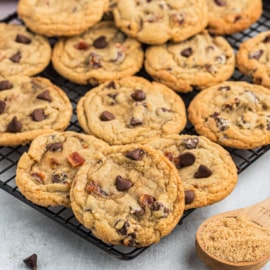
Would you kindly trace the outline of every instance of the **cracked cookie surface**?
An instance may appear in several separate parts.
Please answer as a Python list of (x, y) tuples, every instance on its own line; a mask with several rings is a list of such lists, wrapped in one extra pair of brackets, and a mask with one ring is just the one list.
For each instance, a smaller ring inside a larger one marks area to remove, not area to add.
[(213, 37), (208, 34), (206, 30), (189, 39), (178, 43), (168, 43), (164, 45), (154, 46), (148, 47), (145, 54), (145, 69), (154, 79), (166, 85), (179, 92), (188, 92), (193, 90), (193, 88), (199, 89), (203, 89), (226, 80), (230, 78), (234, 71), (235, 61), (234, 51), (230, 45), (224, 38), (219, 36)]
[(149, 146), (159, 151), (168, 158), (177, 169), (184, 186), (185, 194), (185, 210), (206, 206), (217, 202), (223, 199), (232, 192), (237, 182), (237, 169), (229, 153), (222, 147), (203, 136), (187, 135), (176, 135), (169, 135), (159, 138), (154, 138), (144, 142)]
[(16, 173), (16, 184), (23, 195), (29, 200), (36, 204), (47, 207), (50, 206), (70, 206), (70, 187), (77, 171), (84, 163), (91, 162), (92, 158), (103, 148), (107, 146), (106, 143), (91, 136), (74, 132), (69, 131), (65, 132), (57, 132), (46, 135), (42, 135), (33, 140), (28, 151), (23, 154), (19, 160)]
[(184, 40), (201, 31), (206, 27), (208, 20), (206, 4), (204, 0), (174, 1), (176, 0), (133, 0), (129, 1), (123, 0), (118, 0), (116, 7), (113, 8), (114, 19), (117, 26), (118, 27), (129, 36), (134, 37), (143, 43), (152, 44), (162, 44), (169, 40), (176, 42)]
[(6, 80), (0, 80), (0, 145), (17, 145), (29, 143), (32, 140), (39, 135), (52, 132), (53, 131), (62, 131), (68, 126), (72, 115), (72, 106), (70, 101), (65, 92), (52, 83), (47, 79), (40, 77), (35, 77), (33, 78), (21, 76), (13, 76)]
[(121, 78), (130, 75), (132, 75), (139, 71), (143, 63), (143, 51), (139, 42), (134, 39), (129, 38), (114, 26), (113, 22), (108, 21), (106, 22), (102, 22), (80, 35), (75, 37), (59, 40), (54, 47), (52, 61), (55, 68), (62, 76), (74, 82), (81, 84), (87, 84), (89, 83), (95, 85), (110, 80)]
[(42, 71), (46, 68), (50, 61), (51, 55), (51, 49), (48, 39), (40, 35), (35, 34), (27, 30), (24, 26), (20, 25), (0, 23), (0, 34), (1, 38), (0, 45), (0, 79), (8, 78), (10, 76), (19, 75), (32, 76), (37, 74)]
[(159, 83), (152, 83), (141, 77), (132, 76), (102, 84), (98, 87), (92, 89), (83, 96), (79, 101), (77, 107), (77, 112), (79, 123), (86, 133), (92, 134), (112, 145), (119, 144), (137, 143), (147, 138), (159, 136), (164, 134), (178, 133), (185, 128), (186, 120), (186, 115), (185, 106), (182, 100), (174, 91)]
[(197, 132), (222, 145), (234, 148), (245, 149), (249, 149), (259, 147), (270, 143), (270, 102), (269, 89), (262, 86), (252, 84), (245, 82), (233, 81), (235, 82), (226, 82), (206, 89), (198, 94), (191, 102), (188, 108), (188, 117), (194, 126)]
[(115, 146), (105, 149), (102, 153), (95, 161), (90, 164), (83, 165), (76, 175), (71, 188), (71, 206), (76, 218), (98, 238), (105, 242), (117, 245), (133, 246), (138, 247), (147, 246), (157, 242), (172, 231), (178, 222), (183, 213), (184, 207), (184, 193), (182, 183), (178, 174), (174, 166), (161, 154), (155, 150), (149, 147), (141, 145), (132, 144), (124, 146)]

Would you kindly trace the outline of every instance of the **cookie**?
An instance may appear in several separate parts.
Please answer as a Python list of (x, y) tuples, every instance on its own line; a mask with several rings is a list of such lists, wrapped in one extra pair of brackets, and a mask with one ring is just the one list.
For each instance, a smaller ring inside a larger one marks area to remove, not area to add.
[(228, 147), (243, 149), (249, 149), (259, 147), (270, 143), (270, 100), (269, 89), (262, 86), (250, 84), (246, 82), (230, 81), (206, 89), (198, 94), (191, 102), (188, 108), (188, 117), (198, 133), (207, 137), (211, 140)]
[(219, 36), (211, 37), (206, 30), (189, 39), (178, 43), (169, 43), (162, 45), (149, 46), (146, 51), (145, 56), (145, 69), (155, 80), (164, 84), (178, 92), (191, 92), (194, 88), (199, 89), (203, 89), (224, 81), (230, 78), (234, 71), (235, 65), (235, 58), (233, 49), (227, 41), (223, 37)]
[(151, 137), (160, 136), (164, 134), (178, 133), (185, 128), (186, 118), (185, 106), (181, 98), (175, 92), (163, 85), (155, 82), (152, 83), (141, 77), (131, 76), (133, 77), (126, 77), (120, 80), (105, 83), (87, 92), (79, 101), (77, 107), (77, 114), (79, 123), (85, 132), (96, 136), (112, 145), (121, 144), (137, 143)]
[(32, 76), (37, 74), (44, 70), (49, 63), (51, 58), (51, 48), (48, 39), (39, 35), (29, 32), (24, 26), (20, 25), (0, 23), (0, 34), (1, 38), (0, 47), (0, 79), (4, 79), (10, 76), (17, 75)]
[(270, 88), (270, 72), (268, 66), (270, 50), (270, 31), (266, 31), (261, 33), (254, 37), (247, 40), (240, 44), (240, 46), (236, 56), (237, 56), (237, 65), (240, 71), (244, 74), (252, 77), (254, 83), (262, 85)]
[(117, 245), (134, 246), (138, 247), (147, 246), (157, 242), (172, 231), (178, 222), (183, 213), (184, 207), (184, 193), (182, 183), (178, 174), (174, 166), (162, 155), (155, 150), (141, 145), (132, 144), (124, 146), (116, 146), (105, 149), (100, 157), (90, 164), (83, 165), (77, 173), (73, 182), (70, 193), (71, 199), (71, 206), (76, 218), (98, 238), (105, 242)]
[(16, 172), (16, 184), (23, 195), (29, 200), (36, 204), (47, 207), (50, 206), (70, 206), (70, 187), (77, 171), (84, 163), (91, 162), (91, 160), (102, 148), (106, 147), (106, 143), (91, 136), (70, 131), (65, 132), (56, 132), (49, 134), (39, 136), (32, 142), (28, 151), (23, 154), (19, 160)]
[(237, 169), (229, 153), (222, 147), (203, 136), (187, 135), (168, 135), (161, 138), (154, 138), (145, 142), (148, 145), (164, 154), (172, 163), (177, 168), (185, 190), (185, 210), (206, 206), (217, 202), (228, 196), (233, 190), (237, 182)]
[(14, 76), (6, 80), (0, 80), (0, 145), (12, 146), (24, 144), (28, 143), (39, 135), (52, 132), (53, 131), (62, 131), (68, 126), (72, 115), (72, 105), (64, 91), (63, 91), (47, 79), (40, 77), (36, 77), (32, 78), (23, 76)]
[(142, 43), (151, 44), (162, 44), (170, 40), (177, 42), (182, 41), (200, 32), (206, 27), (208, 20), (207, 6), (204, 0), (177, 1), (173, 0), (161, 0), (157, 1), (141, 0), (132, 0), (128, 1), (124, 0), (118, 0), (117, 5), (113, 10), (113, 12), (115, 23), (120, 29), (128, 35), (137, 39)]
[(107, 0), (96, 0), (92, 1), (84, 0), (70, 0), (66, 1), (62, 0), (43, 0), (39, 1), (35, 0), (20, 0), (18, 4), (17, 11), (19, 16), (28, 27), (33, 31), (42, 35), (50, 37), (57, 36), (72, 36), (80, 34), (100, 21), (104, 12), (108, 9), (109, 1)]
[(231, 34), (242, 31), (248, 28), (259, 19), (262, 13), (262, 0), (243, 0), (239, 1), (229, 0), (206, 0), (208, 8), (208, 18), (209, 20), (208, 25), (208, 29), (211, 33), (220, 34)]
[(95, 85), (107, 81), (135, 74), (140, 69), (143, 64), (143, 51), (139, 42), (132, 38), (128, 38), (118, 29), (114, 25), (113, 21), (105, 21), (107, 22), (102, 22), (80, 35), (72, 38), (60, 39), (56, 44), (53, 51), (52, 62), (58, 73), (69, 80), (79, 84), (87, 84), (89, 83)]

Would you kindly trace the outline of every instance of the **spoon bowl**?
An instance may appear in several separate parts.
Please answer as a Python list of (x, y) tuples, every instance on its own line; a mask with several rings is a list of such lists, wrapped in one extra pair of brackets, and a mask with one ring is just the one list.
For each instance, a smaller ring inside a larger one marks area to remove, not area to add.
[(202, 238), (202, 234), (204, 233), (204, 229), (206, 225), (213, 222), (214, 220), (229, 217), (247, 216), (250, 220), (259, 225), (265, 228), (270, 228), (270, 198), (254, 205), (248, 207), (226, 212), (213, 216), (209, 218), (201, 224), (196, 233), (196, 237), (195, 244), (197, 254), (200, 259), (208, 266), (213, 270), (258, 270), (262, 268), (270, 259), (270, 251), (265, 255), (256, 260), (249, 262), (235, 262), (224, 260), (215, 256), (208, 252), (204, 246)]

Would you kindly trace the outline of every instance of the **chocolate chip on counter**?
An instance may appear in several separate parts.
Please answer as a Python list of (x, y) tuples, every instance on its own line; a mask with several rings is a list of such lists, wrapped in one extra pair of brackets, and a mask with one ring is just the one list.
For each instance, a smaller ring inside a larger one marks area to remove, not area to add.
[(18, 52), (16, 53), (9, 58), (13, 63), (19, 63), (21, 58), (21, 54), (22, 53)]
[(4, 113), (6, 107), (6, 103), (5, 102), (0, 100), (0, 114)]
[(193, 164), (194, 164), (196, 158), (193, 153), (189, 152), (184, 152), (186, 153), (181, 154), (175, 159), (175, 163), (177, 168), (181, 168), (192, 165)]
[(93, 45), (95, 48), (100, 49), (106, 48), (108, 46), (108, 42), (106, 41), (106, 37), (102, 35), (103, 36), (101, 36), (94, 40)]
[(0, 90), (3, 90), (10, 89), (14, 86), (9, 82), (11, 81), (6, 80), (2, 80), (1, 82), (0, 80)]
[(184, 57), (188, 57), (192, 55), (193, 53), (193, 52), (192, 48), (188, 47), (190, 48), (187, 48), (181, 51), (181, 55)]
[(33, 270), (37, 270), (37, 256), (36, 254), (32, 254), (32, 255), (24, 259), (23, 258), (23, 263), (24, 261), (25, 265), (29, 267)]
[(46, 146), (46, 149), (50, 151), (50, 152), (54, 152), (58, 151), (59, 152), (63, 150), (63, 144), (60, 142), (54, 142), (56, 143), (51, 143)]
[(52, 182), (55, 183), (60, 183), (64, 181), (67, 177), (67, 175), (64, 171), (60, 170), (57, 170), (53, 172), (51, 178), (52, 178)]
[(197, 172), (195, 174), (195, 178), (204, 178), (208, 177), (212, 175), (212, 171), (206, 166), (204, 165), (200, 165)]
[(254, 59), (259, 60), (262, 55), (263, 55), (264, 52), (261, 48), (260, 50), (253, 52), (249, 54), (249, 59)]
[(39, 122), (44, 120), (45, 118), (46, 120), (46, 117), (44, 113), (44, 110), (42, 109), (36, 109), (32, 112), (31, 116), (33, 121)]
[(143, 124), (143, 122), (139, 119), (137, 119), (133, 117), (130, 119), (130, 125), (133, 126), (138, 126)]
[(132, 151), (130, 151), (125, 154), (125, 157), (129, 158), (129, 159), (137, 161), (142, 160), (145, 154), (144, 150), (139, 148), (136, 149)]
[(215, 3), (219, 6), (226, 6), (226, 1), (224, 0), (215, 0)]
[(192, 138), (187, 138), (183, 140), (183, 142), (186, 148), (189, 149), (195, 149), (197, 146), (199, 142), (199, 138), (195, 137), (190, 137)]
[(74, 45), (74, 49), (75, 48), (79, 50), (87, 50), (89, 48), (89, 44), (87, 42), (83, 41), (80, 41)]
[(107, 88), (112, 89), (116, 89), (116, 85), (114, 81), (112, 81), (108, 83), (106, 87)]
[(100, 118), (101, 121), (110, 121), (116, 118), (115, 117), (112, 113), (111, 113), (107, 111), (105, 111), (101, 113)]
[(116, 184), (117, 190), (122, 191), (127, 191), (132, 185), (131, 181), (129, 179), (121, 177), (119, 174), (116, 178)]
[(270, 42), (270, 35), (267, 35), (263, 41), (265, 43), (266, 43)]
[(136, 101), (141, 101), (145, 100), (146, 97), (144, 91), (142, 90), (135, 90), (131, 95), (132, 98)]
[(38, 99), (44, 100), (50, 102), (52, 101), (49, 90), (46, 90), (44, 91), (35, 97)]
[(26, 36), (21, 34), (17, 34), (16, 37), (15, 41), (18, 43), (26, 44), (30, 44), (31, 43), (31, 39), (27, 37)]
[(7, 127), (7, 132), (16, 133), (16, 132), (20, 132), (22, 127), (22, 123), (18, 121), (17, 117), (15, 116), (9, 123)]
[(186, 190), (184, 191), (185, 197), (185, 204), (189, 204), (193, 202), (195, 197), (195, 195), (193, 191), (191, 190)]

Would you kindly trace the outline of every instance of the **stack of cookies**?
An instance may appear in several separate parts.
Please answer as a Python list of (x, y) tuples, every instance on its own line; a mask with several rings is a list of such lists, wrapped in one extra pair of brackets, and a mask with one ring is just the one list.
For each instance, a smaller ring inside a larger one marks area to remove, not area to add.
[[(46, 207), (59, 205), (71, 207), (77, 219), (99, 239), (112, 244), (138, 247), (147, 246), (157, 242), (173, 230), (185, 210), (206, 206), (220, 201), (231, 193), (237, 182), (237, 169), (229, 153), (222, 146), (246, 149), (257, 147), (270, 143), (270, 111), (269, 88), (244, 82), (227, 82), (234, 72), (236, 63), (234, 50), (223, 35), (245, 30), (259, 18), (262, 12), (262, 0), (239, 2), (228, 0), (198, 0), (194, 1), (156, 0), (96, 0), (64, 1), (48, 0), (40, 1), (20, 0), (18, 4), (18, 14), (26, 26), (18, 25), (0, 24), (0, 32), (4, 38), (0, 44), (0, 145), (20, 145), (32, 142), (29, 148), (21, 157), (18, 163), (16, 175), (17, 186), (26, 198), (36, 204)], [(265, 33), (251, 41), (244, 42), (237, 54), (238, 67), (243, 73), (253, 75), (255, 83), (269, 86), (266, 63), (270, 33)], [(72, 116), (72, 105), (66, 93), (43, 77), (33, 77), (46, 68), (50, 61), (58, 74), (76, 84), (89, 85), (89, 91), (83, 93), (74, 111), (83, 132), (65, 131)], [(193, 90), (200, 91), (190, 103), (187, 114), (182, 97)], [(183, 134), (188, 119), (200, 135)], [(144, 77), (151, 77), (152, 82), (139, 75), (144, 67)]]

